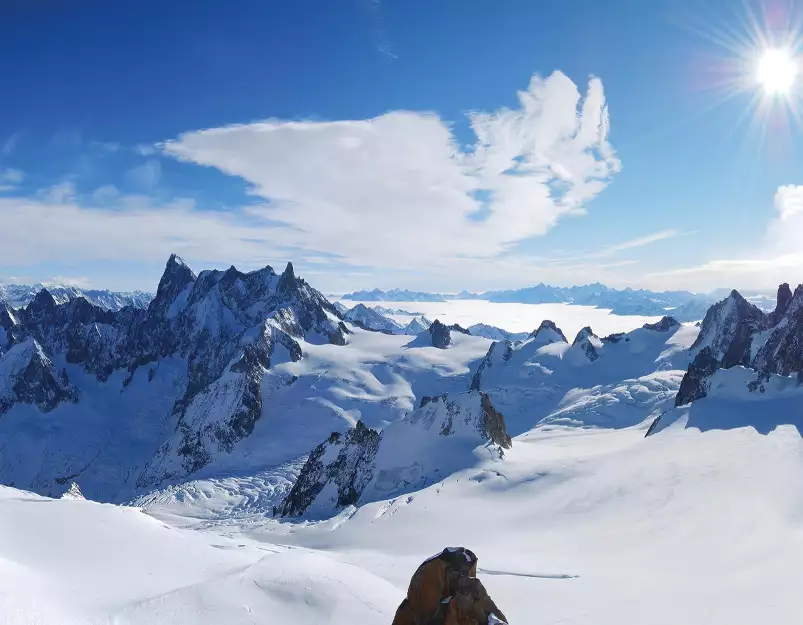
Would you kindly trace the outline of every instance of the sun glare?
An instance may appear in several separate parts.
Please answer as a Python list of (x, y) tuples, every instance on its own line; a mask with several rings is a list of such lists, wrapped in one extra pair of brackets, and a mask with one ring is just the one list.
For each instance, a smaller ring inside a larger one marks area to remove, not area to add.
[(798, 66), (790, 51), (782, 49), (767, 49), (758, 60), (756, 71), (756, 79), (768, 95), (787, 95), (793, 86), (798, 74)]

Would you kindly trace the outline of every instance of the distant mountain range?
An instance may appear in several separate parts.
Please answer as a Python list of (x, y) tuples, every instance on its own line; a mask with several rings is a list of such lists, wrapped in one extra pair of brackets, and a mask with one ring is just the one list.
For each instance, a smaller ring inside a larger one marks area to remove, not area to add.
[[(541, 283), (535, 286), (514, 290), (490, 291), (483, 293), (472, 293), (465, 291), (455, 294), (433, 293), (395, 289), (384, 291), (377, 289), (366, 291), (356, 291), (343, 296), (342, 300), (389, 302), (444, 302), (450, 300), (479, 299), (499, 303), (514, 303), (537, 304), (564, 303), (610, 309), (613, 314), (626, 315), (662, 316), (669, 311), (679, 321), (693, 321), (702, 319), (710, 306), (728, 293), (720, 290), (704, 294), (697, 294), (687, 291), (673, 291), (657, 292), (640, 289), (614, 289), (599, 283), (568, 287), (556, 287)], [(760, 293), (746, 293), (746, 299), (763, 310), (771, 310), (775, 303), (774, 297)]]
[(79, 297), (83, 297), (92, 304), (107, 310), (116, 311), (127, 306), (132, 306), (136, 308), (146, 308), (153, 298), (153, 294), (141, 291), (123, 292), (91, 289), (87, 290), (69, 285), (57, 285), (46, 286), (42, 284), (27, 285), (17, 284), (0, 284), (0, 301), (5, 303), (12, 308), (20, 308), (26, 306), (33, 301), (37, 294), (44, 289), (48, 291), (57, 304), (63, 304)]

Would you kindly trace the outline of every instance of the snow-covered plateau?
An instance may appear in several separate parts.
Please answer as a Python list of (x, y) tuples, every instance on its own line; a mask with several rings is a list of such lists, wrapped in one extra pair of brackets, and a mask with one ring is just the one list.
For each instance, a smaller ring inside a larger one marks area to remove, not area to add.
[[(89, 625), (390, 624), (418, 564), (447, 546), (465, 545), (479, 556), (478, 576), (511, 623), (606, 625), (790, 624), (799, 622), (798, 571), (803, 551), (803, 288), (780, 287), (775, 310), (766, 313), (734, 292), (710, 308), (700, 326), (664, 318), (618, 317), (600, 309), (562, 304), (520, 305), (521, 320), (458, 313), (460, 301), (399, 303), (399, 309), (421, 317), (419, 332), (403, 333), (402, 315), (348, 302), (339, 308), (288, 269), (196, 273), (173, 256), (147, 309), (106, 310), (79, 297), (60, 303), (43, 290), (23, 309), (0, 306), (0, 482), (0, 623)], [(544, 314), (524, 320), (525, 310)]]

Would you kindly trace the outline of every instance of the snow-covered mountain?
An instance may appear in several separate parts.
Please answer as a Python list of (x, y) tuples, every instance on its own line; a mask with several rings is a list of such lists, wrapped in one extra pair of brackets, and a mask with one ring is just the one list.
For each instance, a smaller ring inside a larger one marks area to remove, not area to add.
[(155, 296), (146, 309), (125, 308), (116, 312), (100, 308), (79, 297), (59, 305), (47, 290), (40, 291), (30, 304), (18, 310), (0, 307), (0, 447), (0, 480), (44, 493), (58, 494), (68, 482), (77, 480), (88, 497), (107, 499), (192, 474), (220, 455), (230, 454), (239, 441), (249, 436), (263, 413), (263, 373), (278, 362), (299, 360), (302, 356), (301, 343), (345, 345), (348, 331), (334, 308), (320, 293), (295, 276), (291, 263), (280, 276), (269, 267), (245, 274), (232, 267), (225, 271), (205, 271), (197, 275), (178, 257), (170, 256)]
[(153, 297), (151, 293), (139, 291), (125, 292), (91, 289), (83, 289), (69, 285), (51, 285), (47, 286), (40, 284), (31, 285), (9, 284), (0, 284), (0, 301), (5, 302), (9, 307), (16, 308), (27, 306), (41, 290), (46, 289), (57, 303), (65, 303), (73, 299), (82, 297), (94, 305), (109, 310), (116, 311), (127, 306), (131, 306), (135, 308), (146, 308)]
[(378, 289), (357, 291), (343, 295), (341, 299), (347, 300), (366, 301), (390, 301), (419, 302), (439, 302), (446, 301), (447, 297), (441, 294), (406, 290), (407, 289), (393, 289), (386, 291)]
[[(796, 387), (803, 378), (803, 284), (792, 293), (788, 283), (778, 287), (775, 309), (768, 314), (750, 303), (735, 290), (726, 298), (710, 308), (702, 324), (699, 335), (690, 349), (691, 362), (684, 377), (675, 401), (675, 409), (660, 417), (652, 431), (659, 431), (679, 419), (690, 425), (712, 422), (712, 417), (694, 415), (711, 410), (725, 399), (744, 402), (742, 407), (729, 407), (733, 415), (732, 428), (744, 423), (746, 412), (757, 423), (790, 423), (803, 426), (803, 419), (796, 416), (803, 413), (799, 408), (794, 408)], [(718, 423), (726, 423), (727, 419), (713, 419)], [(770, 416), (780, 410), (781, 418)]]
[[(447, 545), (465, 544), (478, 554), (482, 579), (512, 622), (571, 620), (579, 625), (613, 625), (624, 622), (708, 624), (712, 615), (733, 625), (767, 622), (790, 625), (799, 619), (794, 572), (803, 553), (798, 541), (803, 469), (802, 426), (800, 372), (803, 290), (780, 287), (775, 310), (765, 314), (735, 292), (711, 308), (700, 328), (668, 318), (622, 333), (599, 337), (589, 326), (568, 337), (548, 319), (522, 339), (493, 341), (439, 321), (414, 337), (359, 328), (288, 268), (280, 277), (271, 270), (195, 273), (172, 257), (148, 310), (106, 311), (79, 299), (59, 305), (45, 291), (21, 311), (0, 306), (0, 480), (65, 498), (52, 500), (0, 486), (0, 588), (0, 613), (21, 622), (219, 625), (278, 622), (388, 624), (418, 564)], [(139, 509), (104, 505), (82, 499), (134, 497)], [(688, 378), (702, 391), (684, 401), (675, 397)]]
[(368, 307), (363, 304), (358, 304), (353, 308), (344, 313), (343, 318), (365, 329), (374, 330), (384, 332), (391, 334), (399, 334), (403, 333), (401, 326), (392, 320), (373, 309)]
[(352, 323), (363, 329), (393, 334), (416, 335), (430, 327), (431, 323), (424, 315), (416, 315), (404, 325), (393, 320), (387, 315), (396, 314), (407, 316), (411, 314), (405, 311), (400, 312), (384, 309), (378, 306), (370, 308), (361, 303), (350, 309), (341, 310), (342, 304), (337, 310), (342, 312), (344, 320)]
[(474, 336), (481, 336), (493, 340), (506, 340), (511, 341), (524, 340), (529, 335), (526, 333), (518, 333), (510, 332), (501, 328), (482, 323), (478, 323), (470, 326), (466, 329)]
[(475, 454), (500, 459), (511, 445), (503, 417), (492, 405), (486, 394), (473, 392), (422, 398), (421, 407), (403, 419), (390, 425), (380, 432), (367, 428), (361, 422), (345, 435), (335, 432), (324, 442), (312, 451), (292, 490), (276, 511), (280, 516), (332, 516), (348, 506), (385, 499), (414, 490), (418, 490), (476, 462)]
[[(417, 292), (395, 289), (388, 291), (359, 291), (345, 295), (343, 299), (366, 301), (403, 301), (440, 302), (457, 299), (479, 299), (497, 303), (543, 304), (563, 303), (609, 309), (616, 315), (662, 316), (668, 314), (680, 322), (696, 321), (702, 319), (710, 306), (723, 297), (720, 291), (704, 294), (697, 294), (686, 291), (675, 291), (657, 292), (640, 289), (615, 289), (599, 283), (568, 287), (556, 287), (541, 283), (535, 286), (515, 290), (493, 291), (477, 294), (465, 292), (452, 294)], [(763, 293), (752, 292), (745, 295), (746, 299), (763, 310), (770, 311), (774, 305), (774, 300)]]
[(687, 349), (696, 338), (697, 330), (694, 326), (683, 326), (667, 317), (664, 322), (639, 328), (628, 333), (598, 338), (589, 327), (582, 329), (570, 344), (552, 321), (545, 321), (526, 340), (515, 343), (508, 341), (495, 342), (477, 368), (471, 383), (471, 389), (485, 392), (504, 415), (511, 435), (522, 434), (538, 424), (554, 423), (615, 428), (633, 426), (657, 415), (671, 405), (683, 374), (682, 369), (688, 362)]

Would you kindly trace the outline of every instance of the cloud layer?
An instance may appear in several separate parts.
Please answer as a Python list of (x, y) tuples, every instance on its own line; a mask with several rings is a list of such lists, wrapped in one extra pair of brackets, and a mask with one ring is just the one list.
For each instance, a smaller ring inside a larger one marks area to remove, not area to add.
[(367, 121), (293, 122), (276, 120), (191, 132), (163, 145), (164, 152), (182, 160), (211, 167), (246, 180), (252, 193), (266, 202), (243, 211), (255, 228), (273, 226), (276, 238), (288, 246), (331, 254), (351, 264), (400, 269), (447, 267), (457, 258), (486, 259), (498, 256), (523, 240), (546, 233), (563, 215), (582, 213), (585, 205), (603, 189), (620, 164), (607, 140), (608, 116), (601, 81), (592, 78), (584, 99), (570, 78), (557, 71), (545, 79), (534, 75), (527, 90), (518, 93), (519, 107), (468, 116), (477, 142), (465, 148), (459, 145), (448, 124), (433, 114), (395, 111)]

